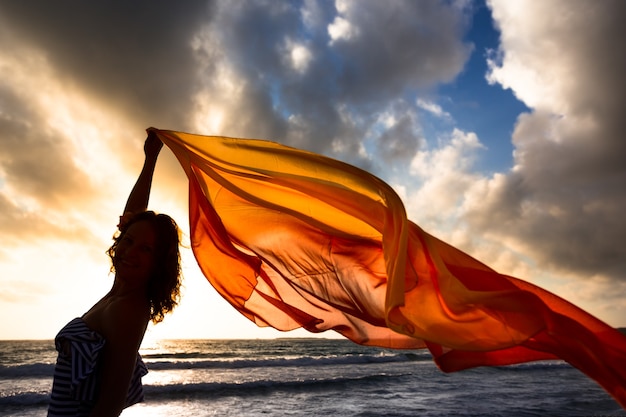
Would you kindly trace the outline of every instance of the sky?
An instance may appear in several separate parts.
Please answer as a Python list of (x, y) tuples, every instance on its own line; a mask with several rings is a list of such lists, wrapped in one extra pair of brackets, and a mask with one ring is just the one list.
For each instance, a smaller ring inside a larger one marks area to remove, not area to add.
[[(626, 2), (606, 0), (497, 0), (387, 1), (369, 0), (303, 1), (235, 0), (64, 2), (0, 0), (0, 318), (0, 339), (51, 339), (67, 321), (82, 314), (110, 289), (113, 278), (106, 252), (127, 197), (144, 162), (142, 148), (147, 126), (203, 134), (266, 139), (321, 153), (366, 169), (389, 183), (404, 200), (410, 220), (499, 271), (534, 283), (574, 303), (613, 326), (626, 326), (626, 160), (625, 119), (626, 92)], [(224, 302), (201, 274), (188, 247), (187, 186), (185, 175), (168, 148), (163, 148), (156, 170), (149, 208), (172, 215), (186, 234), (183, 256), (184, 287), (180, 306), (163, 323), (149, 328), (146, 338), (254, 338), (310, 336), (303, 330), (284, 333), (254, 325)]]

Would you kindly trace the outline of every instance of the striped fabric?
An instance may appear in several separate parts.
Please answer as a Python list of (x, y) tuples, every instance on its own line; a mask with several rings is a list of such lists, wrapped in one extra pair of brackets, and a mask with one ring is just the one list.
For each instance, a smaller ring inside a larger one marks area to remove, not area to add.
[[(105, 344), (105, 339), (99, 334), (91, 330), (81, 318), (75, 318), (64, 327), (55, 338), (55, 344), (58, 354), (48, 412), (48, 417), (61, 416), (88, 416), (97, 398), (98, 382), (98, 357)], [(138, 353), (135, 369), (130, 384), (125, 407), (143, 401), (143, 388), (140, 379), (148, 372), (144, 363)]]

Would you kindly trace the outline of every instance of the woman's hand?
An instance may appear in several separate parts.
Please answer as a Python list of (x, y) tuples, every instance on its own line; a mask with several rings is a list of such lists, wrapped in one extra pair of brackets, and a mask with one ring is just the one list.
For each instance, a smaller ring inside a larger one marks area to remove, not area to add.
[(149, 131), (149, 132), (144, 145), (144, 151), (146, 158), (150, 158), (156, 160), (163, 145), (163, 144), (154, 131)]

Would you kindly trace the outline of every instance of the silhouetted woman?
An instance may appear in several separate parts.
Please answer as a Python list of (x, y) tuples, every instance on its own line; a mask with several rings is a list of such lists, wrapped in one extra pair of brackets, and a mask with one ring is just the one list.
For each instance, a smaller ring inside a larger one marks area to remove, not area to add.
[(138, 179), (130, 194), (113, 244), (107, 252), (112, 261), (111, 271), (116, 274), (111, 290), (80, 318), (75, 318), (60, 331), (55, 340), (58, 356), (48, 412), (48, 416), (118, 416), (124, 408), (143, 400), (142, 376), (146, 374), (147, 370), (138, 352), (149, 321), (157, 323), (163, 320), (165, 314), (173, 310), (179, 298), (180, 280), (179, 230), (175, 222), (167, 215), (146, 211), (156, 162), (163, 143), (151, 132), (144, 144), (145, 161)]

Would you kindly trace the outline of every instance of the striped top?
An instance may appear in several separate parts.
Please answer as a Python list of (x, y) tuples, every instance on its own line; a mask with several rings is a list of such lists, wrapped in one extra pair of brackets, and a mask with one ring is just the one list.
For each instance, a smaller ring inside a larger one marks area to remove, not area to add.
[[(55, 345), (58, 355), (54, 373), (54, 377), (48, 412), (48, 417), (63, 416), (88, 416), (96, 400), (98, 389), (99, 360), (100, 353), (106, 342), (100, 334), (90, 329), (81, 318), (75, 318), (66, 325), (57, 335), (55, 339)], [(143, 388), (140, 380), (148, 371), (139, 354), (137, 354), (137, 361), (129, 387), (125, 408), (143, 400)]]

